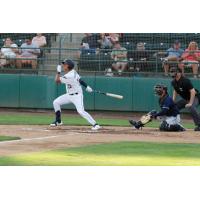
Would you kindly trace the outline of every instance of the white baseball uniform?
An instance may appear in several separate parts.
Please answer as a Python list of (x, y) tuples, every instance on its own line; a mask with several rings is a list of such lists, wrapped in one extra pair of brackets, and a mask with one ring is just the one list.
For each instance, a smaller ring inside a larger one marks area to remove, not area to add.
[(84, 118), (92, 125), (94, 126), (96, 123), (96, 122), (89, 113), (86, 112), (84, 108), (83, 99), (83, 93), (82, 88), (79, 82), (80, 78), (79, 74), (73, 69), (72, 70), (68, 72), (68, 73), (61, 77), (60, 78), (61, 83), (66, 84), (66, 94), (62, 95), (54, 100), (53, 104), (55, 112), (60, 111), (61, 111), (61, 107), (60, 106), (62, 105), (71, 103), (75, 105), (77, 112)]

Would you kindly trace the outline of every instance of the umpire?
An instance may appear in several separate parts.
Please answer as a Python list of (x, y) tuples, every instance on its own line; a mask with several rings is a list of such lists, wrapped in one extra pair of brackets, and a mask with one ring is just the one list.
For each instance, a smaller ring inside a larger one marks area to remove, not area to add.
[(171, 73), (171, 77), (173, 78), (172, 83), (173, 89), (174, 87), (173, 96), (173, 101), (175, 102), (177, 96), (179, 95), (181, 98), (180, 100), (176, 102), (178, 109), (180, 110), (184, 108), (188, 108), (192, 116), (194, 122), (196, 126), (194, 130), (195, 131), (200, 131), (200, 116), (198, 112), (197, 111), (197, 107), (200, 103), (200, 94), (198, 90), (194, 88), (190, 80), (182, 75), (181, 69), (173, 67), (170, 71)]

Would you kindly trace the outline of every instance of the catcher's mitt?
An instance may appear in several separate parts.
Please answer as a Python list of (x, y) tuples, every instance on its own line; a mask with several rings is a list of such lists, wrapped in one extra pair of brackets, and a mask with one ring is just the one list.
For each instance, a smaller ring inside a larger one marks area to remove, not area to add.
[(156, 112), (155, 110), (154, 110), (150, 112), (145, 115), (142, 116), (139, 121), (137, 121), (129, 120), (130, 124), (132, 125), (137, 129), (144, 127), (143, 126), (151, 121), (152, 121), (152, 119)]

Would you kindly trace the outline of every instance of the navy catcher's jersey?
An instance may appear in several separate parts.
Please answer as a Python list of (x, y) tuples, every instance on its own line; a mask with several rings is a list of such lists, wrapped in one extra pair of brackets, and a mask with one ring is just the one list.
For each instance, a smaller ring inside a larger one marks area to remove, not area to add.
[(160, 99), (159, 100), (159, 104), (161, 108), (161, 112), (159, 113), (162, 114), (157, 116), (160, 116), (164, 115), (167, 116), (174, 116), (174, 117), (178, 115), (179, 113), (178, 107), (176, 105), (173, 101), (171, 97), (168, 95), (167, 94), (164, 98)]

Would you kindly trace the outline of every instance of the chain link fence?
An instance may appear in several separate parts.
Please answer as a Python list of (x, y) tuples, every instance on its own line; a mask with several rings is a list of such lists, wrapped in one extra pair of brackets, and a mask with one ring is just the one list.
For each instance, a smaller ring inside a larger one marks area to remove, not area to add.
[[(182, 60), (168, 60), (164, 59), (170, 54), (170, 48), (173, 48), (174, 42), (175, 41), (181, 44), (180, 48), (184, 51), (187, 49), (190, 42), (194, 41), (198, 44), (200, 41), (200, 33), (126, 33), (113, 35), (105, 34), (75, 34), (69, 33), (57, 34), (51, 33), (53, 34), (43, 34), (47, 38), (47, 45), (39, 48), (40, 52), (35, 58), (28, 57), (24, 58), (17, 55), (14, 57), (5, 56), (1, 53), (0, 62), (0, 73), (25, 73), (53, 75), (57, 64), (60, 64), (63, 59), (68, 58), (73, 59), (76, 64), (76, 68), (80, 73), (87, 74), (97, 74), (111, 76), (130, 76), (134, 75), (141, 76), (147, 75), (148, 76), (161, 76), (164, 72), (163, 66), (167, 64), (171, 66), (178, 66)], [(0, 43), (1, 51), (2, 53), (3, 49), (9, 47), (4, 47), (5, 39), (10, 37), (17, 46), (18, 52), (23, 51), (22, 45), (27, 37), (34, 37), (36, 34), (0, 34)], [(192, 73), (192, 69), (189, 65), (194, 63), (189, 61), (186, 66), (185, 73)], [(115, 65), (125, 65), (124, 71), (116, 70)], [(116, 50), (115, 46), (116, 42), (120, 44), (120, 48)], [(197, 49), (192, 52), (199, 54), (198, 49)], [(116, 58), (121, 54), (123, 54), (121, 59)], [(22, 63), (19, 68), (18, 63)], [(109, 39), (112, 35), (113, 40)], [(33, 61), (35, 63), (33, 68)]]

